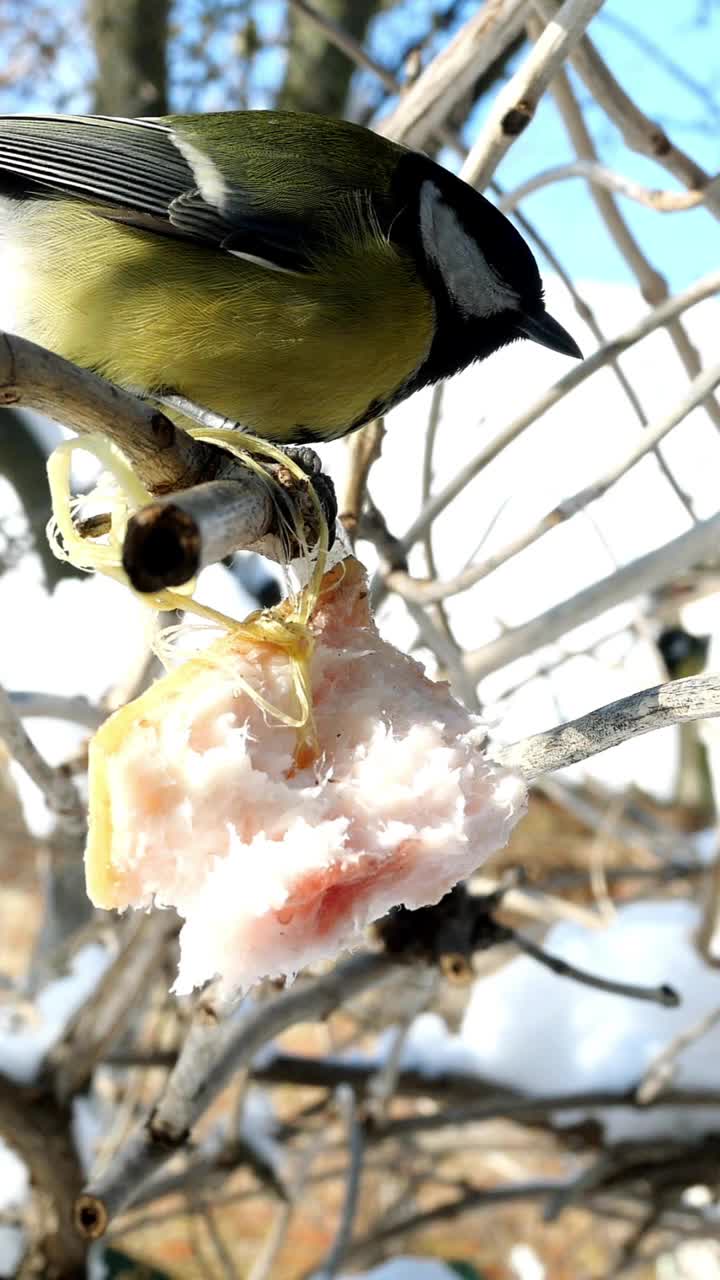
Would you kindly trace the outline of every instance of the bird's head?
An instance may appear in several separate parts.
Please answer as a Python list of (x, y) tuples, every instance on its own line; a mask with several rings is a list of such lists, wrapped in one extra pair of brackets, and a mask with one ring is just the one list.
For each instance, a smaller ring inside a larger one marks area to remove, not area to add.
[(572, 336), (546, 311), (540, 274), (531, 250), (515, 227), (494, 205), (461, 180), (430, 161), (417, 157), (424, 162), (416, 171), (418, 198), (416, 220), (417, 253), (436, 303), (436, 337), (430, 357), (437, 367), (432, 370), (432, 379), (452, 373), (519, 338), (527, 338), (563, 354), (582, 359), (582, 353)]

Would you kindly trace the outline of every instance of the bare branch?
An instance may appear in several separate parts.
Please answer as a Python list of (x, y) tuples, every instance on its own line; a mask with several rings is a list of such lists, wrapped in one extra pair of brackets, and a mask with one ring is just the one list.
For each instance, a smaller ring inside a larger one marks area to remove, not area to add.
[(139, 592), (154, 592), (188, 583), (205, 567), (220, 560), (239, 549), (250, 549), (273, 530), (276, 518), (271, 485), (254, 475), (254, 484), (229, 480), (210, 481), (157, 500), (139, 510), (129, 521), (123, 548), (123, 566), (133, 587)]
[[(650, 157), (681, 181), (688, 189), (705, 189), (710, 180), (709, 175), (691, 158), (671, 142), (663, 128), (645, 114), (622, 88), (608, 68), (589, 37), (584, 36), (571, 54), (571, 63), (593, 97), (620, 131), (626, 144), (630, 149)], [(705, 204), (716, 216), (720, 216), (720, 191), (706, 191)], [(558, 0), (535, 0), (536, 5), (547, 19), (557, 11)]]
[(393, 74), (385, 68), (368, 54), (362, 45), (345, 30), (322, 13), (306, 0), (290, 0), (292, 7), (309, 19), (326, 36), (328, 41), (345, 54), (347, 58), (357, 66), (374, 74), (383, 84), (390, 94), (398, 93), (398, 85)]
[[(637, 280), (644, 298), (649, 305), (656, 306), (667, 301), (669, 293), (667, 281), (654, 267), (630, 229), (613, 195), (608, 191), (591, 184), (590, 194), (609, 233)], [(552, 92), (573, 146), (580, 157), (592, 161), (597, 161), (596, 149), (568, 76), (564, 69), (560, 69), (552, 85)], [(700, 359), (680, 319), (676, 317), (668, 326), (668, 333), (688, 374), (695, 377), (700, 370)], [(705, 407), (715, 426), (720, 428), (720, 407), (712, 396), (708, 396)]]
[(539, 100), (552, 79), (583, 34), (586, 27), (602, 5), (603, 0), (565, 0), (544, 31), (523, 64), (494, 100), (490, 113), (461, 170), (461, 176), (468, 182), (481, 189), (487, 185), (501, 159), (532, 119)]
[(501, 764), (518, 770), (529, 781), (541, 775), (584, 760), (636, 736), (673, 725), (720, 715), (720, 675), (712, 674), (678, 680), (647, 689), (593, 711), (580, 718), (508, 746), (493, 748), (493, 756)]
[[(669, 1009), (678, 1007), (680, 1000), (673, 988), (666, 984), (655, 987), (651, 987), (604, 978), (600, 975), (583, 970), (562, 958), (550, 954), (537, 945), (529, 938), (508, 928), (508, 939), (523, 952), (559, 976), (569, 978), (583, 985), (609, 993), (658, 1004)], [(718, 711), (720, 714), (720, 696), (718, 702)]]
[(541, 395), (487, 444), (480, 453), (470, 460), (450, 483), (436, 493), (423, 509), (402, 539), (402, 549), (407, 553), (432, 521), (451, 503), (473, 478), (528, 427), (589, 377), (618, 356), (678, 315), (720, 290), (720, 270), (702, 278), (682, 293), (674, 296), (644, 316), (636, 323), (593, 353), (581, 364), (575, 366)]
[(41, 791), (48, 807), (56, 816), (59, 824), (69, 835), (78, 836), (84, 833), (86, 825), (85, 807), (67, 770), (61, 767), (56, 768), (48, 764), (28, 735), (22, 723), (20, 715), (4, 690), (0, 686), (0, 740), (4, 741), (10, 753)]
[(682, 192), (651, 189), (609, 169), (594, 160), (579, 159), (573, 162), (544, 170), (530, 178), (511, 191), (506, 193), (499, 202), (499, 208), (506, 214), (514, 211), (519, 203), (530, 194), (552, 184), (574, 178), (582, 178), (615, 194), (624, 196), (636, 202), (660, 212), (671, 212), (686, 211), (703, 203), (707, 188)]
[(533, 526), (481, 562), (471, 565), (447, 581), (414, 579), (404, 570), (392, 570), (385, 578), (386, 586), (400, 595), (404, 600), (419, 604), (433, 603), (469, 589), (553, 529), (599, 499), (633, 467), (657, 446), (697, 405), (701, 403), (720, 381), (720, 365), (716, 365), (702, 373), (693, 381), (671, 411), (654, 426), (644, 431), (635, 447), (618, 463), (586, 488), (566, 499)]
[[(299, 524), (307, 528), (307, 541), (311, 546), (317, 538), (315, 509), (306, 498), (308, 483), (314, 484), (330, 525), (334, 528), (334, 494), (329, 478), (315, 474), (304, 484), (277, 463), (267, 463), (267, 471), (284, 490), (288, 502), (280, 512), (278, 487), (271, 488), (265, 475), (247, 467), (230, 452), (193, 438), (156, 408), (50, 352), (14, 335), (3, 334), (0, 346), (0, 404), (17, 403), (50, 415), (78, 432), (103, 434), (123, 451), (148, 489), (156, 494), (196, 486), (191, 495), (154, 503), (130, 522), (126, 547), (127, 570), (138, 589), (148, 591), (185, 582), (200, 568), (236, 550), (249, 548), (282, 560), (288, 550), (284, 530), (293, 524), (287, 515), (294, 505)], [(206, 419), (227, 426), (227, 421), (208, 413)], [(178, 398), (169, 398), (182, 409), (186, 403)]]
[(184, 487), (201, 479), (215, 478), (226, 455), (212, 446), (194, 440), (158, 409), (93, 374), (18, 336), (4, 333), (0, 342), (0, 405), (16, 404), (43, 413), (82, 434), (101, 433), (120, 447), (136, 469), (139, 476), (151, 491), (160, 492)]
[[(268, 1085), (279, 1084), (304, 1088), (322, 1088), (332, 1092), (341, 1084), (348, 1084), (356, 1095), (373, 1095), (379, 1071), (384, 1070), (386, 1063), (380, 1068), (376, 1060), (360, 1061), (329, 1057), (319, 1058), (278, 1051), (262, 1055), (251, 1068), (252, 1081)], [(504, 1089), (497, 1082), (469, 1072), (449, 1071), (435, 1073), (430, 1077), (420, 1069), (404, 1068), (396, 1072), (393, 1084), (393, 1093), (412, 1096), (426, 1096), (429, 1089), (443, 1099), (473, 1099), (504, 1094), (514, 1095), (514, 1090)], [(179, 1055), (173, 1050), (132, 1050), (117, 1049), (110, 1052), (104, 1060), (111, 1067), (173, 1068)], [(429, 970), (429, 976), (436, 981), (437, 971)], [(418, 1000), (416, 1008), (420, 1012)]]
[(528, 0), (486, 0), (479, 12), (471, 18), (449, 44), (431, 63), (403, 96), (397, 107), (378, 126), (379, 133), (421, 150), (470, 88), (504, 52), (522, 32), (530, 5)]
[(465, 657), (465, 665), (474, 678), (479, 679), (539, 647), (550, 644), (572, 629), (636, 595), (655, 589), (706, 556), (715, 554), (720, 527), (720, 513), (705, 521), (701, 522), (674, 540), (624, 566), (540, 615), (517, 627), (506, 630), (500, 637)]
[[(370, 1135), (373, 1140), (384, 1141), (414, 1133), (420, 1133), (498, 1118), (511, 1118), (532, 1126), (553, 1124), (552, 1117), (567, 1112), (610, 1110), (637, 1108), (636, 1086), (632, 1083), (628, 1088), (603, 1089), (553, 1094), (534, 1095), (505, 1092), (494, 1097), (468, 1101), (447, 1107), (443, 1110), (390, 1119), (385, 1127)], [(650, 1100), (643, 1109), (649, 1110), (667, 1106), (692, 1109), (715, 1108), (720, 1102), (719, 1090), (687, 1089), (669, 1091)]]
[(646, 1105), (665, 1092), (675, 1073), (678, 1059), (686, 1049), (702, 1038), (720, 1022), (720, 1008), (715, 1008), (675, 1036), (654, 1058), (649, 1065), (642, 1080), (637, 1087), (636, 1094), (637, 1102), (642, 1105)]
[(18, 1086), (0, 1075), (0, 1132), (5, 1140), (27, 1164), (35, 1194), (41, 1198), (40, 1210), (44, 1220), (39, 1251), (43, 1256), (34, 1260), (43, 1272), (33, 1269), (33, 1275), (56, 1276), (66, 1280), (78, 1280), (85, 1275), (86, 1242), (78, 1238), (72, 1227), (72, 1205), (81, 1183), (82, 1173), (72, 1138), (70, 1109), (58, 1104), (51, 1096), (34, 1086)]
[(86, 1087), (95, 1067), (111, 1046), (121, 1035), (147, 989), (152, 973), (160, 964), (168, 937), (178, 924), (173, 912), (157, 911), (150, 914), (136, 914), (124, 922), (124, 943), (95, 990), (65, 1027), (62, 1037), (50, 1050), (43, 1065), (43, 1072), (52, 1078), (55, 1095), (63, 1102)]
[[(205, 1000), (168, 1082), (165, 1092), (148, 1120), (131, 1134), (117, 1158), (95, 1183), (91, 1185), (76, 1203), (75, 1219), (80, 1233), (93, 1240), (104, 1233), (109, 1220), (130, 1202), (150, 1176), (170, 1158), (186, 1140), (191, 1127), (235, 1071), (252, 1060), (260, 1048), (293, 1023), (325, 1018), (335, 1007), (385, 977), (393, 963), (381, 954), (360, 954), (323, 976), (283, 992), (267, 1003), (238, 1016), (218, 1020), (215, 1012)], [(204, 1024), (201, 1010), (207, 1010)]]
[(349, 455), (343, 493), (340, 498), (338, 516), (351, 540), (356, 538), (365, 503), (369, 473), (375, 461), (380, 457), (385, 430), (384, 420), (380, 418), (372, 421), (359, 431), (353, 433), (346, 438), (345, 445)]
[(101, 708), (93, 704), (83, 695), (67, 695), (53, 694), (42, 691), (13, 690), (8, 693), (10, 701), (20, 718), (45, 718), (66, 720), (80, 725), (91, 730), (97, 729), (105, 720), (107, 713)]
[(336, 1235), (325, 1262), (312, 1280), (333, 1280), (344, 1260), (350, 1240), (358, 1205), (361, 1171), (364, 1152), (364, 1133), (358, 1118), (355, 1094), (348, 1085), (343, 1084), (336, 1090), (336, 1103), (343, 1116), (347, 1132), (347, 1143), (349, 1155), (344, 1201)]

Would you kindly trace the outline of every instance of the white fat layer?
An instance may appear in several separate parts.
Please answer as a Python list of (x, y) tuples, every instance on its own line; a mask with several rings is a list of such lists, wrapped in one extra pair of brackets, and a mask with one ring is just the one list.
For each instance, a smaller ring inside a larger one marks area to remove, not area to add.
[(438, 187), (430, 180), (422, 184), (420, 196), (420, 220), (423, 245), (428, 258), (435, 263), (442, 274), (449, 292), (460, 309), (468, 315), (483, 318), (519, 306), (519, 297), (500, 277), (483, 254), (475, 238), (466, 232), (452, 207), (446, 203)]
[(350, 569), (325, 622), (318, 622), (312, 672), (314, 707), (321, 754), (317, 772), (294, 773), (295, 730), (270, 721), (238, 688), (239, 676), (279, 708), (293, 705), (292, 676), (286, 657), (232, 646), (206, 652), (203, 665), (161, 705), (137, 711), (137, 719), (106, 757), (107, 783), (113, 807), (112, 863), (122, 882), (122, 903), (174, 905), (184, 918), (177, 992), (185, 993), (219, 973), (228, 988), (249, 987), (262, 975), (288, 975), (360, 942), (366, 925), (399, 903), (415, 908), (435, 901), (505, 843), (524, 806), (525, 788), (522, 780), (494, 766), (478, 747), (480, 724), (441, 687), (425, 679), (420, 666), (379, 638), (356, 598), (365, 580)]
[(223, 212), (226, 206), (227, 196), (227, 185), (221, 171), (209, 156), (186, 139), (172, 131), (171, 136), (173, 142), (189, 165), (197, 182), (198, 187), (203, 198), (207, 203)]

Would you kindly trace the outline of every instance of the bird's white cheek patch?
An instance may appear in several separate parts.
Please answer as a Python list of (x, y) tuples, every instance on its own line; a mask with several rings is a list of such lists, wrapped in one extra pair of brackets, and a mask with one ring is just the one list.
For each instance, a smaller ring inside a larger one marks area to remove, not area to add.
[(483, 318), (510, 309), (518, 309), (519, 297), (500, 277), (483, 254), (476, 240), (466, 232), (453, 209), (445, 202), (439, 189), (433, 182), (427, 181), (422, 184), (420, 199), (420, 217), (423, 246), (428, 257), (440, 270), (448, 290), (458, 307), (468, 315)]

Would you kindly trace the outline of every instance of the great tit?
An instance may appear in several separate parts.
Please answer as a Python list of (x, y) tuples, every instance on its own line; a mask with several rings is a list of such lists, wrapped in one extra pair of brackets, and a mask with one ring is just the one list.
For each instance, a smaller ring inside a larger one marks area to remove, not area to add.
[(143, 396), (176, 395), (226, 416), (260, 436), (280, 443), (329, 441), (357, 428), (424, 386), (454, 374), (521, 336), (570, 356), (581, 356), (575, 340), (545, 311), (541, 279), (533, 255), (517, 229), (490, 202), (434, 161), (350, 122), (279, 111), (239, 111), (135, 120), (94, 116), (0, 116), (0, 241), (6, 250), (1, 289), (12, 306), (15, 331)]

